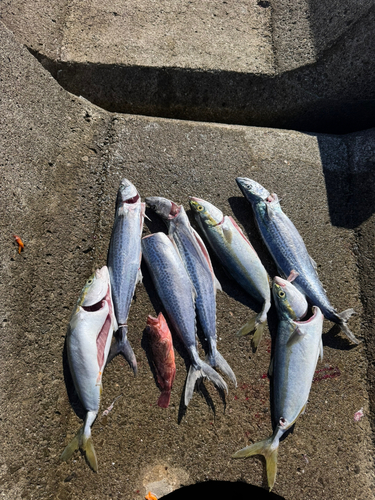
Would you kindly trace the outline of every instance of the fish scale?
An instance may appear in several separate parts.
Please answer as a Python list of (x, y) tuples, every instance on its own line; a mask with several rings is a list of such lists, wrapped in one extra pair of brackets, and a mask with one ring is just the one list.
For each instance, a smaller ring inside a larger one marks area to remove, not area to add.
[(178, 206), (173, 202), (163, 197), (148, 197), (145, 202), (164, 220), (168, 227), (168, 237), (173, 241), (177, 248), (180, 256), (189, 276), (193, 283), (196, 294), (196, 308), (199, 321), (208, 344), (208, 353), (207, 358), (210, 365), (218, 369), (232, 380), (235, 385), (237, 384), (235, 375), (227, 362), (217, 349), (216, 316), (216, 289), (221, 287), (215, 276), (207, 249), (200, 237), (192, 227), (182, 205)]
[(323, 354), (322, 338), (323, 320), (324, 316), (318, 307), (313, 307), (313, 316), (306, 321), (300, 321), (294, 320), (297, 316), (290, 301), (300, 309), (300, 305), (304, 303), (304, 295), (296, 290), (290, 296), (291, 288), (283, 286), (276, 276), (273, 285), (273, 293), (278, 312), (279, 322), (275, 341), (274, 356), (270, 365), (269, 374), (272, 380), (274, 431), (272, 436), (264, 440), (245, 447), (234, 454), (232, 458), (245, 458), (262, 453), (266, 459), (267, 477), (269, 489), (273, 488), (275, 482), (277, 470), (277, 456), (280, 439), (285, 432), (292, 427), (298, 417), (305, 409), (310, 391), (319, 353)]
[(116, 204), (115, 219), (112, 231), (107, 260), (111, 283), (113, 300), (118, 326), (118, 330), (108, 358), (108, 363), (118, 354), (122, 354), (133, 370), (135, 375), (137, 372), (137, 362), (133, 351), (127, 338), (128, 329), (127, 322), (131, 303), (135, 290), (136, 284), (142, 280), (140, 268), (141, 256), (141, 240), (145, 207), (134, 185), (126, 179), (122, 179), (117, 195)]
[(293, 282), (309, 298), (313, 305), (318, 306), (327, 319), (339, 325), (342, 330), (353, 343), (359, 343), (347, 325), (348, 320), (355, 311), (350, 308), (339, 314), (331, 304), (316, 272), (315, 265), (308, 252), (301, 236), (291, 221), (282, 210), (276, 193), (271, 195), (266, 189), (254, 180), (239, 176), (236, 181), (241, 191), (252, 206), (257, 225), (265, 243), (271, 254), (280, 272), (287, 277), (293, 269), (298, 275)]
[(262, 309), (256, 317), (251, 319), (239, 330), (238, 335), (245, 335), (254, 331), (252, 342), (254, 349), (258, 346), (262, 336), (269, 309), (271, 305), (270, 290), (267, 272), (254, 249), (239, 227), (231, 217), (225, 216), (217, 207), (202, 199), (191, 197), (190, 204), (196, 219), (206, 239), (222, 264), (239, 285), (262, 305)]
[(226, 383), (215, 370), (199, 358), (196, 341), (195, 292), (193, 285), (182, 262), (175, 246), (165, 233), (156, 233), (142, 238), (142, 253), (157, 291), (174, 329), (184, 343), (190, 357), (191, 363), (185, 385), (184, 401), (187, 406), (192, 396), (196, 382), (201, 378), (205, 377), (212, 381), (219, 389), (227, 391)]

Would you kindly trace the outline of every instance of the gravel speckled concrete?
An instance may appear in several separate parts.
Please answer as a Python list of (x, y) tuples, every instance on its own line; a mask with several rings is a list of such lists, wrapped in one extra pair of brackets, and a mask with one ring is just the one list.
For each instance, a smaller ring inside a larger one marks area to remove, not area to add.
[[(129, 318), (129, 337), (138, 360), (139, 374), (135, 379), (123, 359), (116, 358), (105, 370), (101, 413), (120, 395), (108, 417), (100, 414), (92, 430), (100, 471), (94, 475), (78, 452), (69, 463), (59, 463), (59, 455), (81, 424), (70, 405), (64, 381), (63, 349), (69, 314), (91, 270), (104, 264), (112, 226), (116, 192), (122, 176), (133, 180), (142, 196), (164, 195), (186, 206), (189, 194), (205, 198), (236, 218), (254, 244), (271, 275), (276, 271), (258, 236), (249, 207), (233, 180), (238, 175), (253, 177), (281, 196), (283, 207), (302, 234), (333, 304), (340, 310), (353, 306), (358, 314), (349, 321), (354, 333), (367, 339), (358, 346), (350, 345), (335, 325), (324, 323), (324, 362), (319, 362), (306, 413), (298, 419), (294, 432), (280, 444), (279, 469), (274, 492), (284, 498), (335, 499), (350, 498), (373, 499), (373, 473), (367, 360), (373, 361), (373, 312), (372, 290), (374, 229), (372, 215), (374, 130), (341, 137), (262, 128), (218, 125), (111, 114), (65, 92), (24, 48), (16, 43), (11, 33), (2, 27), (0, 127), (5, 131), (0, 140), (1, 194), (1, 328), (0, 344), (2, 375), (0, 379), (2, 452), (0, 460), (0, 492), (5, 499), (143, 498), (150, 483), (169, 489), (206, 480), (242, 481), (265, 487), (264, 461), (258, 457), (245, 460), (231, 460), (232, 453), (247, 443), (266, 437), (271, 433), (268, 369), (272, 339), (267, 331), (256, 355), (251, 352), (249, 338), (238, 339), (233, 335), (253, 312), (254, 305), (213, 261), (224, 292), (217, 295), (219, 348), (237, 374), (238, 389), (230, 385), (225, 404), (211, 384), (206, 382), (185, 411), (180, 403), (187, 370), (183, 352), (176, 342), (177, 373), (169, 409), (163, 410), (155, 405), (159, 394), (148, 361), (144, 331), (146, 317), (160, 306), (145, 268), (143, 285), (138, 285)], [(19, 255), (11, 234), (19, 234), (25, 242), (25, 250)], [(153, 215), (144, 232), (165, 227)], [(275, 333), (276, 321), (274, 311), (269, 316), (270, 333)], [(365, 417), (355, 423), (354, 413), (363, 407)]]

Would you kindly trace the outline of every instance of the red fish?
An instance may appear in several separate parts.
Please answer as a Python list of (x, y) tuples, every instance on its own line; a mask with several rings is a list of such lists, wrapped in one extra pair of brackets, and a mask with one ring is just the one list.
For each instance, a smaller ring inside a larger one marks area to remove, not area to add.
[(150, 341), (153, 358), (153, 362), (157, 377), (157, 381), (162, 391), (162, 392), (158, 400), (158, 405), (163, 408), (167, 408), (169, 404), (170, 400), (171, 391), (176, 371), (174, 353), (172, 339), (170, 331), (166, 321), (162, 313), (159, 313), (158, 317), (155, 318), (149, 315), (147, 319), (147, 325), (146, 330), (150, 337)]

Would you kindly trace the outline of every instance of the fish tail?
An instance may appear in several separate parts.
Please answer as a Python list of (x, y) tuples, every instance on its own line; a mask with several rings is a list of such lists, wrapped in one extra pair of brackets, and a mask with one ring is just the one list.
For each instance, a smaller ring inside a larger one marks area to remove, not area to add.
[(187, 376), (185, 387), (185, 406), (188, 406), (193, 394), (196, 382), (202, 378), (206, 378), (213, 382), (215, 386), (223, 391), (228, 392), (227, 386), (225, 382), (219, 374), (210, 366), (206, 363), (199, 359), (199, 364), (195, 366), (191, 365)]
[(96, 472), (98, 468), (96, 454), (94, 449), (93, 442), (91, 436), (91, 425), (95, 420), (97, 415), (97, 411), (88, 411), (86, 415), (85, 422), (84, 426), (80, 428), (78, 432), (71, 442), (67, 445), (60, 457), (60, 461), (68, 461), (72, 456), (76, 450), (80, 449), (84, 452), (87, 461), (90, 467)]
[(71, 458), (75, 451), (76, 451), (80, 448), (80, 444), (82, 437), (83, 431), (83, 427), (82, 427), (75, 436), (66, 447), (60, 457), (61, 462), (62, 461), (67, 461)]
[(240, 450), (235, 453), (231, 458), (245, 458), (259, 454), (264, 456), (266, 460), (267, 482), (268, 480), (269, 491), (271, 491), (274, 485), (276, 477), (277, 471), (277, 456), (278, 452), (279, 440), (278, 436), (273, 435), (273, 436), (259, 442), (255, 443)]
[(93, 470), (95, 472), (97, 472), (98, 468), (97, 459), (95, 451), (93, 444), (93, 441), (91, 435), (91, 431), (89, 427), (89, 431), (87, 436), (85, 432), (83, 432), (82, 437), (82, 442), (80, 447), (85, 454), (86, 459), (89, 465)]
[(211, 366), (217, 369), (218, 369), (225, 375), (234, 383), (235, 387), (237, 387), (237, 382), (236, 377), (233, 371), (226, 360), (224, 358), (219, 352), (220, 351), (216, 351), (215, 356), (207, 356), (206, 361), (208, 361)]
[(241, 328), (237, 333), (237, 336), (244, 336), (254, 331), (254, 335), (252, 340), (252, 344), (255, 350), (257, 348), (261, 340), (264, 330), (265, 321), (262, 319), (263, 311), (261, 311), (257, 316), (252, 318), (244, 325)]
[(338, 314), (337, 315), (340, 320), (339, 323), (340, 328), (351, 341), (356, 344), (359, 344), (359, 340), (356, 338), (347, 325), (347, 323), (351, 315), (355, 314), (355, 313), (354, 309), (350, 308)]
[(124, 357), (132, 369), (135, 376), (137, 373), (137, 362), (134, 353), (130, 344), (127, 338), (127, 326), (125, 325), (120, 326), (115, 335), (115, 341), (112, 345), (108, 357), (107, 364), (115, 357), (120, 354)]
[(171, 390), (165, 390), (167, 391), (163, 391), (160, 395), (157, 403), (159, 407), (163, 408), (167, 408), (169, 406), (171, 394)]

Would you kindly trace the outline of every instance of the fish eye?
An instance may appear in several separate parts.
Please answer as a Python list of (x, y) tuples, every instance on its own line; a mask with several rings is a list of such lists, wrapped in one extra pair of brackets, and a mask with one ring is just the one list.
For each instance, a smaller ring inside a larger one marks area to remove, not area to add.
[(278, 295), (280, 298), (284, 298), (286, 294), (285, 293), (283, 290), (279, 290), (278, 293)]
[(199, 205), (198, 204), (197, 209), (198, 211), (202, 211), (203, 210), (203, 206)]

